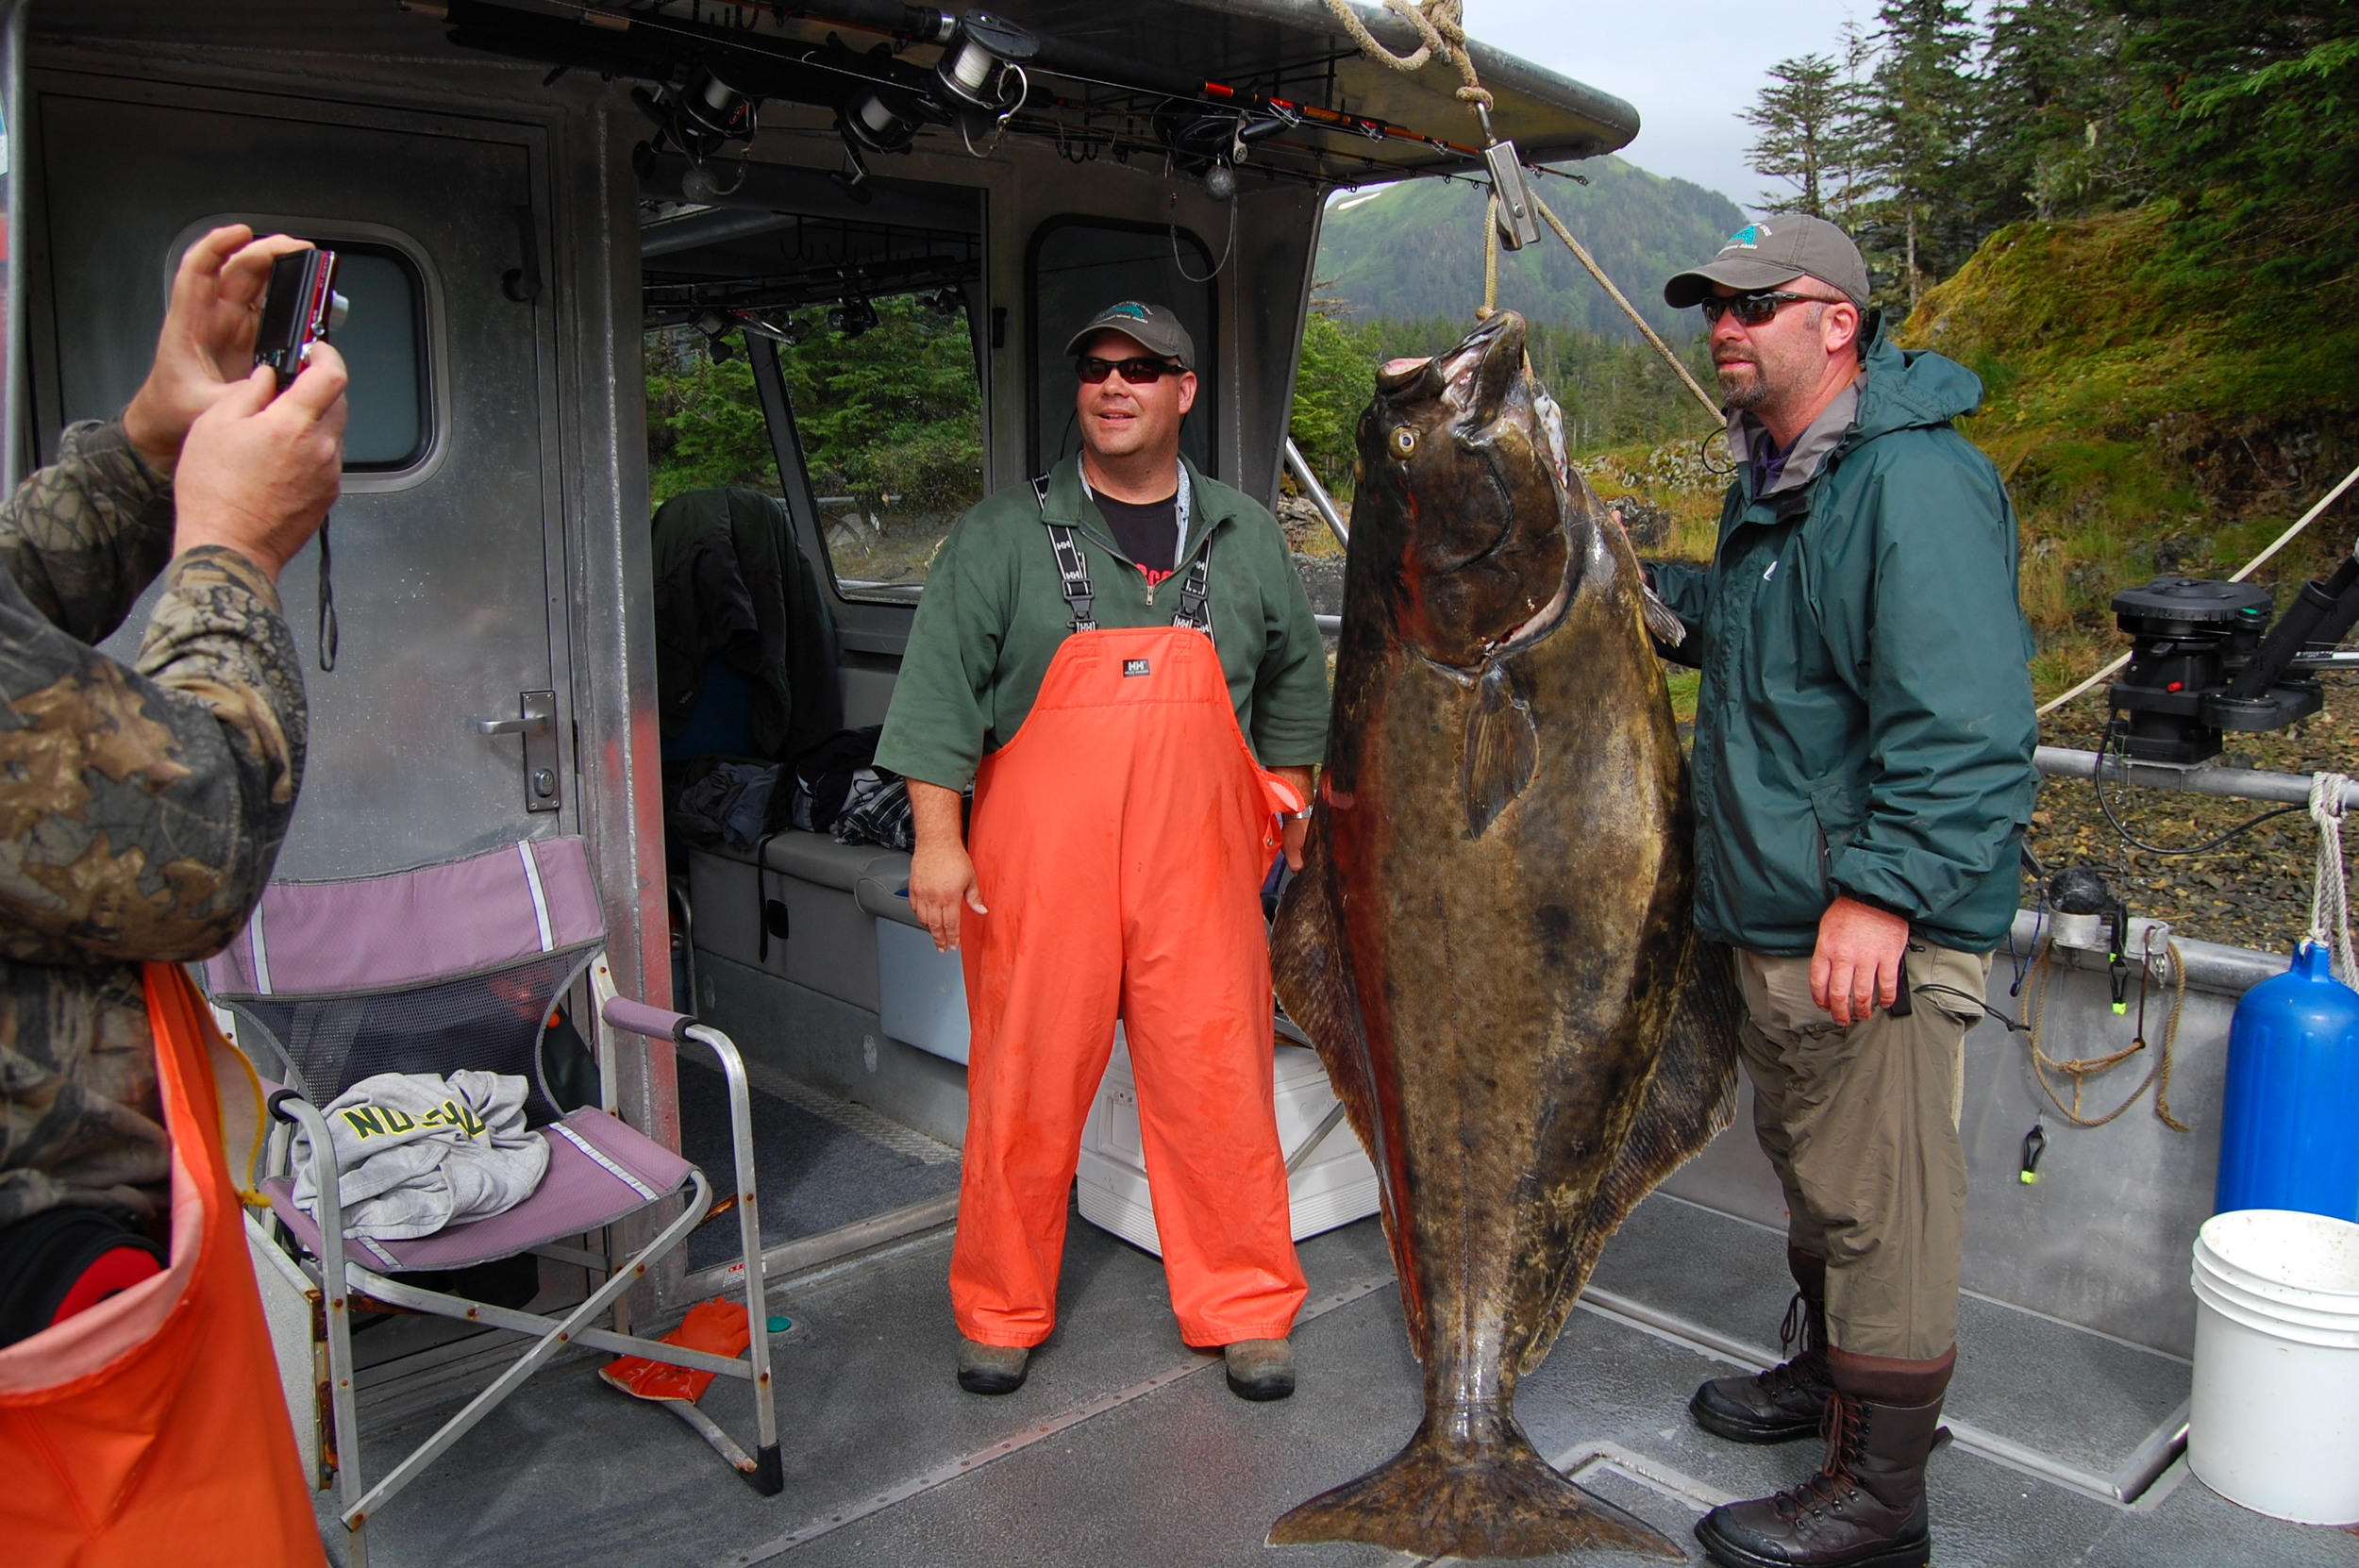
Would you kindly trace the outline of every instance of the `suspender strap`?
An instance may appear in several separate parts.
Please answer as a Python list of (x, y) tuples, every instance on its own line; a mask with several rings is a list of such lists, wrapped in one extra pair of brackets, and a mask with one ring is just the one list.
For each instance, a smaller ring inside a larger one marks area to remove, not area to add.
[[(1046, 507), (1049, 485), (1048, 475), (1036, 476), (1030, 481), (1046, 527), (1061, 581), (1061, 592), (1070, 610), (1069, 630), (1073, 632), (1095, 630), (1098, 626), (1093, 613), (1095, 592), (1079, 542), (1071, 526), (1046, 523)], [(1170, 623), (1177, 627), (1189, 627), (1212, 636), (1208, 601), (1210, 542), (1198, 554), (1182, 582), (1180, 602)]]
[(1093, 611), (1095, 591), (1087, 571), (1085, 559), (1071, 526), (1046, 523), (1046, 510), (1051, 477), (1044, 473), (1033, 477), (1030, 482), (1052, 545), (1052, 550), (1061, 579), (1061, 592), (1070, 609), (1069, 631), (1077, 632), (1097, 629)]
[(1174, 627), (1191, 627), (1210, 636), (1212, 632), (1207, 603), (1210, 544), (1208, 541), (1183, 580), (1180, 603), (1172, 618)]
[(1096, 623), (1093, 615), (1094, 587), (1088, 575), (1085, 561), (1072, 528), (1064, 525), (1048, 525), (1048, 532), (1061, 579), (1061, 591), (1071, 611), (1069, 629), (1074, 632), (1096, 630)]

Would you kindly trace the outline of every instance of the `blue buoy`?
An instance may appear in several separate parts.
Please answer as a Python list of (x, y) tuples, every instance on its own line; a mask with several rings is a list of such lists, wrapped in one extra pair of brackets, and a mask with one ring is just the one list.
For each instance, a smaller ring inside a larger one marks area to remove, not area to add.
[(2250, 990), (2235, 1009), (2231, 1033), (2215, 1211), (2284, 1209), (2359, 1222), (2359, 993), (2333, 977), (2328, 948), (2305, 942), (2297, 950), (2290, 970)]

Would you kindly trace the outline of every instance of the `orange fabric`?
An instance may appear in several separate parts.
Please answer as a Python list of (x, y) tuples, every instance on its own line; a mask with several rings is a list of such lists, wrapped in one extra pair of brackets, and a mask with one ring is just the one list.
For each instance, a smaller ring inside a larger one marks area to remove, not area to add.
[(1186, 1342), (1203, 1346), (1286, 1335), (1307, 1292), (1292, 1243), (1286, 1178), (1275, 1124), (1271, 993), (1265, 928), (1257, 892), (1279, 840), (1274, 811), (1297, 808), (1289, 785), (1259, 768), (1238, 727), (1215, 648), (1201, 632), (1185, 628), (1102, 629), (1073, 634), (1061, 645), (1020, 732), (980, 765), (969, 842), (987, 915), (962, 913), (962, 953), (970, 1008), (969, 1114), (950, 1287), (961, 1332), (982, 1343), (1030, 1347), (1049, 1335), (1079, 1137), (1122, 1018), (1136, 1077), (1146, 1167), (1174, 1310)]
[[(711, 1372), (675, 1365), (637, 1356), (620, 1356), (600, 1370), (599, 1376), (616, 1389), (643, 1399), (696, 1402), (718, 1375)], [(717, 1298), (692, 1306), (678, 1327), (661, 1337), (661, 1343), (732, 1358), (747, 1349), (751, 1337), (745, 1304)]]
[[(325, 1564), (325, 1558), (285, 1406), (227, 1161), (208, 1043), (213, 1027), (183, 971), (154, 962), (144, 967), (163, 1107), (175, 1151), (174, 1268), (13, 1348), (39, 1354), (42, 1342), (60, 1336), (52, 1363), (70, 1375), (48, 1386), (32, 1386), (12, 1369), (0, 1403), (0, 1535), (10, 1568), (126, 1568)], [(93, 1335), (152, 1318), (152, 1326), (101, 1364), (78, 1370)]]

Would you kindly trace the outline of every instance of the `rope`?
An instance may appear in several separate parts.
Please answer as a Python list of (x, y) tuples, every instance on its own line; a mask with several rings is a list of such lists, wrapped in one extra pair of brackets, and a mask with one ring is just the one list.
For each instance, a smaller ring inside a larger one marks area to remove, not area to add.
[[(2322, 497), (2298, 521), (2228, 580), (2241, 582), (2283, 549), (2359, 479), (2359, 468), (2355, 468)], [(2077, 698), (2126, 666), (2133, 655), (2125, 653), (2065, 692), (2037, 709), (2035, 716), (2042, 717)]]
[(1717, 425), (1725, 418), (1719, 403), (1703, 389), (1671, 349), (1660, 338), (1559, 218), (1535, 193), (1532, 198), (1536, 209), (1555, 233), (1620, 308)]
[(1497, 304), (1499, 249), (1499, 207), (1496, 192), (1489, 199), (1485, 227), (1483, 302), (1476, 312), (1478, 321), (1487, 320), (1496, 313)]
[(1471, 106), (1485, 118), (1495, 100), (1481, 84), (1466, 43), (1463, 24), (1463, 0), (1425, 0), (1421, 7), (1407, 0), (1383, 0), (1384, 8), (1414, 27), (1422, 42), (1410, 55), (1397, 55), (1374, 37), (1347, 0), (1327, 0), (1328, 8), (1367, 58), (1402, 74), (1414, 74), (1437, 57), (1456, 66), (1464, 81), (1454, 93), (1457, 99)]
[[(2083, 1096), (2089, 1081), (2148, 1047), (2141, 1032), (2127, 1048), (2101, 1057), (2058, 1060), (2048, 1056), (2039, 1043), (2054, 944), (2051, 940), (2036, 959), (2027, 1013), (2027, 1033), (2035, 1076), (2050, 1103), (2073, 1125), (2083, 1127), (2100, 1127), (2120, 1117), (2153, 1086), (2155, 1114), (2171, 1129), (2186, 1133), (2193, 1129), (2175, 1117), (2167, 1102), (2175, 1043), (2186, 993), (2186, 966), (2175, 938), (2166, 942), (2174, 991), (2159, 1054), (2146, 1077), (2111, 1112), (2093, 1118), (2083, 1114)], [(2072, 1100), (2067, 1106), (2048, 1076), (2051, 1071), (2072, 1079)]]
[(2307, 810), (2319, 831), (2308, 940), (2313, 943), (2332, 946), (2335, 974), (2348, 985), (2359, 985), (2359, 968), (2354, 962), (2341, 831), (2345, 812), (2344, 794), (2350, 779), (2338, 773), (2321, 772), (2313, 775)]

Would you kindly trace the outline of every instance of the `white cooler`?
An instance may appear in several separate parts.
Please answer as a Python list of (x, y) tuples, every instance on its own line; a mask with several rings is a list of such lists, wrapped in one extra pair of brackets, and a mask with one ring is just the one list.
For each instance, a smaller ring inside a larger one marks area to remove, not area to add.
[[(1125, 1038), (1118, 1025), (1113, 1053), (1084, 1127), (1078, 1174), (1079, 1209), (1085, 1219), (1147, 1251), (1161, 1256), (1143, 1154), (1136, 1092)], [(1339, 1119), (1290, 1176), (1292, 1232), (1296, 1241), (1337, 1227), (1378, 1211), (1378, 1175), (1347, 1120)], [(1280, 1145), (1291, 1160), (1339, 1105), (1314, 1051), (1281, 1043), (1276, 1048), (1276, 1109)]]

